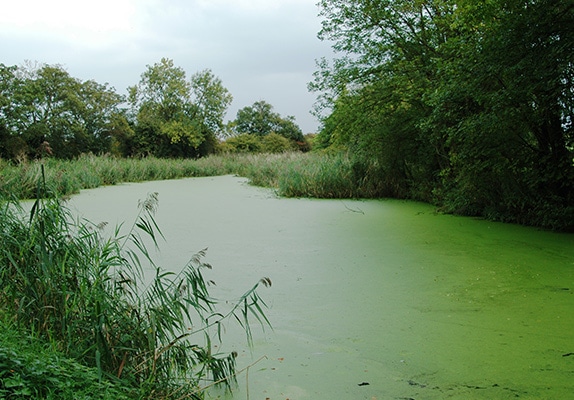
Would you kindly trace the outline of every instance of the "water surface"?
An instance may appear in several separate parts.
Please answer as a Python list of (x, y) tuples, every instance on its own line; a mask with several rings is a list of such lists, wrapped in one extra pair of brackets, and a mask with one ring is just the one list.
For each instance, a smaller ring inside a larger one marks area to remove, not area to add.
[(304, 399), (568, 399), (574, 397), (574, 235), (550, 233), (523, 227), (437, 214), (431, 206), (413, 202), (286, 199), (276, 197), (272, 190), (250, 187), (243, 178), (227, 176), (120, 185), (84, 191), (72, 199), (70, 207), (93, 222), (108, 221), (110, 227), (136, 217), (138, 201), (151, 192), (159, 192), (160, 205), (156, 218), (167, 240), (158, 256), (163, 266), (177, 272), (196, 251), (209, 247), (207, 260), (215, 267), (208, 278), (216, 280), (215, 296), (234, 299), (265, 275), (273, 280), (273, 288), (260, 290), (269, 307), (268, 314), (274, 330), (254, 329), (254, 347), (249, 349), (238, 329), (230, 327), (221, 351), (239, 351), (238, 370), (259, 361), (238, 377), (239, 385), (232, 396), (213, 390), (211, 398), (291, 400)]

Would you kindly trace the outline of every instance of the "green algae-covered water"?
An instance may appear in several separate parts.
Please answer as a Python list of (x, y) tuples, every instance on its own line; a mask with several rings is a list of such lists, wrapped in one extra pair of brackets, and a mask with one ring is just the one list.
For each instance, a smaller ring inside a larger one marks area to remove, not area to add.
[(70, 207), (94, 222), (131, 222), (137, 212), (137, 202), (151, 192), (159, 192), (160, 204), (157, 220), (167, 240), (158, 256), (166, 269), (180, 269), (193, 253), (208, 246), (207, 260), (215, 267), (209, 277), (217, 282), (213, 295), (222, 298), (235, 298), (264, 276), (271, 278), (273, 286), (260, 292), (269, 307), (267, 314), (274, 328), (263, 331), (254, 327), (254, 347), (249, 349), (238, 329), (230, 325), (221, 346), (222, 352), (238, 351), (237, 367), (244, 370), (232, 395), (213, 389), (210, 398), (279, 400), (316, 399), (574, 399), (574, 235), (552, 233), (517, 226), (438, 214), (426, 204), (390, 200), (376, 201), (318, 200), (277, 198), (272, 191), (248, 186), (245, 179), (228, 176), (130, 184), (85, 191), (72, 199)]

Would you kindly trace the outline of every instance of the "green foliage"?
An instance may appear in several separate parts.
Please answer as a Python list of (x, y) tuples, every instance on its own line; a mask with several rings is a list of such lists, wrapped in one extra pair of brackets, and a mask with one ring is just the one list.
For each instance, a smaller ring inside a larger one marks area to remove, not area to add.
[(364, 192), (359, 182), (354, 181), (350, 160), (345, 154), (322, 155), (318, 154), (307, 157), (294, 157), (291, 162), (276, 169), (278, 190), (279, 194), (290, 197), (344, 198), (374, 197), (372, 193)]
[(223, 86), (222, 81), (213, 74), (211, 70), (204, 70), (191, 75), (191, 90), (194, 107), (194, 117), (200, 120), (207, 130), (215, 134), (221, 131), (224, 127), (223, 121), (228, 107), (234, 99), (227, 89)]
[(312, 152), (308, 153), (294, 152), (275, 153), (265, 153), (254, 154), (250, 153), (228, 154), (220, 156), (214, 156), (197, 161), (212, 164), (222, 164), (219, 169), (224, 173), (234, 173), (248, 178), (252, 185), (276, 188), (278, 195), (292, 197), (343, 198), (371, 198), (377, 195), (373, 192), (369, 192), (370, 188), (355, 180), (350, 157), (344, 153), (331, 153)]
[(319, 36), (334, 43), (333, 47), (342, 55), (331, 63), (321, 60), (310, 88), (320, 93), (317, 113), (331, 107), (317, 141), (318, 147), (348, 149), (355, 155), (354, 170), (381, 194), (432, 201), (447, 211), (560, 229), (574, 229), (573, 96), (572, 88), (574, 53), (568, 50), (574, 45), (574, 9), (570, 1), (539, 1), (535, 2), (505, 1), (476, 2), (463, 0), (433, 1), (362, 1), (324, 0), (319, 3), (324, 20)]
[[(107, 156), (102, 157), (84, 156), (72, 161), (50, 159), (44, 161), (48, 167), (46, 174), (48, 181), (53, 182), (54, 191), (64, 195), (76, 193), (81, 189), (126, 182), (137, 182), (147, 180), (235, 174), (249, 178), (252, 184), (276, 188), (281, 195), (335, 198), (371, 198), (394, 196), (413, 198), (425, 200), (429, 193), (439, 199), (436, 203), (449, 204), (439, 210), (473, 216), (478, 212), (472, 201), (466, 201), (467, 197), (481, 195), (483, 201), (490, 201), (504, 191), (508, 194), (522, 180), (532, 179), (530, 186), (535, 189), (539, 182), (531, 175), (525, 175), (526, 171), (510, 164), (503, 165), (502, 171), (488, 159), (478, 162), (453, 156), (451, 162), (491, 181), (491, 186), (483, 186), (479, 192), (473, 179), (453, 181), (448, 175), (451, 171), (445, 170), (436, 178), (430, 175), (431, 168), (421, 168), (414, 155), (410, 157), (411, 163), (401, 168), (399, 162), (391, 174), (387, 161), (391, 164), (393, 153), (384, 151), (386, 146), (391, 146), (399, 156), (402, 146), (410, 146), (414, 154), (420, 154), (420, 161), (426, 157), (432, 159), (425, 151), (424, 145), (416, 149), (406, 138), (404, 143), (386, 142), (385, 147), (374, 141), (371, 146), (381, 146), (381, 158), (371, 158), (367, 149), (351, 153), (339, 150), (332, 145), (326, 149), (308, 153), (288, 152), (279, 154), (244, 152), (233, 152), (231, 146), (222, 154), (196, 159), (159, 159), (151, 157), (140, 159), (126, 159)], [(573, 219), (572, 208), (556, 208), (541, 198), (536, 201), (529, 201), (514, 191), (513, 197), (508, 197), (508, 208), (505, 212), (508, 216), (517, 209), (522, 211), (523, 220), (509, 219), (493, 206), (482, 211), (486, 217), (506, 221), (511, 221), (558, 230), (568, 230)], [(36, 193), (36, 183), (41, 173), (41, 164), (37, 162), (27, 162), (16, 165), (0, 160), (0, 194), (10, 198), (33, 198)], [(429, 174), (427, 179), (419, 185), (411, 184), (409, 193), (401, 192), (406, 181), (418, 179), (422, 181), (424, 174)], [(511, 172), (508, 179), (501, 181), (499, 174)], [(443, 186), (432, 186), (436, 180), (443, 180)], [(459, 190), (465, 190), (461, 196), (457, 195)], [(405, 170), (409, 175), (401, 175)]]
[(253, 153), (261, 151), (261, 140), (257, 136), (250, 134), (241, 134), (229, 138), (225, 141), (226, 145), (226, 148), (231, 150), (231, 152), (238, 153)]
[[(172, 273), (155, 264), (148, 249), (149, 244), (156, 246), (162, 235), (153, 217), (158, 204), (157, 192), (139, 204), (139, 216), (125, 235), (118, 226), (110, 237), (101, 233), (106, 223), (96, 225), (89, 222), (74, 222), (66, 208), (49, 194), (54, 191), (41, 184), (38, 188), (38, 198), (31, 210), (29, 219), (25, 220), (18, 203), (2, 202), (0, 212), (0, 264), (4, 266), (0, 273), (0, 311), (14, 322), (15, 330), (47, 342), (67, 357), (96, 370), (98, 379), (118, 379), (121, 385), (139, 392), (141, 397), (147, 398), (158, 394), (166, 398), (185, 395), (200, 399), (203, 383), (208, 378), (230, 385), (234, 378), (235, 356), (213, 353), (212, 337), (221, 338), (222, 325), (229, 319), (239, 321), (251, 341), (250, 321), (253, 317), (262, 324), (269, 324), (263, 312), (264, 303), (257, 293), (259, 285), (270, 286), (270, 280), (264, 277), (235, 302), (224, 311), (209, 293), (208, 282), (203, 273), (212, 267), (204, 261), (205, 249), (194, 255), (180, 273)], [(29, 388), (32, 383), (14, 381), (29, 372), (23, 370), (3, 380), (4, 386)], [(145, 265), (151, 265), (155, 271), (150, 284), (144, 275)], [(53, 379), (42, 371), (40, 379)], [(42, 168), (40, 181), (44, 180)]]
[(124, 128), (122, 114), (118, 108), (123, 99), (112, 88), (89, 81), (83, 82), (70, 76), (62, 67), (58, 66), (28, 64), (22, 67), (7, 67), (0, 64), (0, 72), (2, 79), (0, 90), (0, 156), (10, 159), (21, 160), (40, 157), (51, 156), (70, 158), (85, 152), (104, 152), (110, 149), (112, 131), (117, 132)]
[[(249, 178), (252, 184), (276, 188), (280, 194), (288, 196), (307, 196), (333, 198), (366, 197), (376, 197), (378, 193), (368, 180), (359, 178), (353, 158), (344, 153), (330, 152), (284, 152), (275, 154), (246, 152), (231, 152), (220, 155), (201, 158), (196, 160), (182, 159), (159, 159), (150, 157), (143, 159), (124, 159), (105, 156), (101, 157), (85, 156), (73, 161), (47, 160), (46, 180), (53, 183), (53, 190), (61, 195), (66, 195), (77, 192), (81, 189), (126, 182), (160, 179), (235, 174)], [(36, 162), (12, 166), (6, 164), (0, 171), (0, 194), (17, 198), (33, 198), (36, 193), (36, 183), (41, 175), (41, 163)], [(255, 135), (244, 135), (252, 140)], [(365, 166), (365, 169), (373, 169), (373, 166)]]
[(133, 393), (112, 380), (100, 380), (96, 369), (87, 367), (51, 348), (42, 341), (31, 336), (22, 335), (21, 331), (9, 321), (0, 320), (0, 326), (2, 333), (0, 337), (0, 397), (8, 399), (61, 399), (65, 400), (82, 399), (107, 399), (112, 400), (133, 398)]
[(272, 132), (277, 114), (274, 114), (272, 105), (264, 101), (257, 101), (252, 106), (248, 106), (238, 110), (235, 122), (234, 123), (234, 130), (239, 134), (252, 134), (262, 136), (266, 135)]
[(214, 152), (217, 134), (224, 128), (223, 119), (232, 97), (221, 81), (209, 70), (197, 72), (188, 81), (184, 70), (175, 66), (172, 60), (163, 58), (160, 62), (148, 67), (141, 76), (139, 84), (129, 88), (129, 111), (119, 107), (127, 100), (106, 84), (102, 85), (92, 80), (84, 81), (71, 77), (61, 66), (29, 63), (21, 67), (10, 67), (0, 64), (0, 157), (20, 161), (51, 156), (58, 158), (71, 158), (87, 153), (102, 154), (111, 153), (118, 156), (149, 155), (176, 157), (196, 157)]
[(152, 155), (163, 157), (192, 157), (206, 155), (214, 146), (201, 146), (205, 143), (213, 142), (217, 134), (223, 127), (223, 118), (232, 98), (227, 89), (223, 87), (222, 82), (209, 69), (194, 74), (188, 82), (183, 69), (174, 65), (173, 60), (163, 58), (160, 62), (148, 67), (142, 75), (138, 85), (129, 88), (129, 101), (131, 105), (131, 112), (135, 120), (135, 137), (133, 152), (137, 154)]
[(276, 133), (273, 132), (262, 137), (251, 134), (240, 134), (229, 138), (219, 146), (220, 152), (225, 153), (256, 153), (260, 152), (267, 153), (279, 153), (296, 150), (295, 144), (287, 138)]
[(119, 158), (111, 156), (104, 156), (84, 155), (74, 160), (67, 160), (47, 159), (42, 162), (38, 161), (26, 162), (15, 165), (0, 161), (0, 196), (11, 197), (19, 199), (30, 199), (36, 197), (36, 183), (41, 173), (41, 166), (46, 165), (46, 173), (47, 181), (51, 182), (54, 189), (59, 195), (64, 196), (76, 193), (85, 188), (92, 188), (104, 185), (112, 185), (122, 182), (139, 182), (147, 180), (170, 179), (198, 176), (206, 176), (231, 173), (231, 170), (213, 168), (208, 160), (176, 159), (161, 159), (150, 157), (141, 159), (135, 158)]
[(262, 137), (274, 133), (278, 134), (293, 141), (304, 142), (305, 139), (301, 130), (295, 122), (295, 118), (291, 116), (283, 118), (279, 114), (274, 112), (272, 106), (268, 103), (264, 101), (259, 101), (250, 106), (244, 107), (237, 112), (236, 120), (233, 122), (232, 127), (236, 134), (251, 134)]
[(265, 136), (261, 140), (261, 148), (263, 152), (270, 153), (280, 153), (293, 150), (293, 146), (291, 141), (285, 137), (273, 132)]

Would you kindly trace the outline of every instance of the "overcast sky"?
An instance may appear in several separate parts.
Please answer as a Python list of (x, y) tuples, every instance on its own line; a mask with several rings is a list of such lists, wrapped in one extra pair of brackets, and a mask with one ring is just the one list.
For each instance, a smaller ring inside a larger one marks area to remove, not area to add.
[(7, 65), (22, 65), (26, 60), (50, 64), (61, 64), (73, 77), (83, 80), (93, 79), (100, 83), (109, 83), (118, 93), (125, 94), (127, 87), (137, 84), (146, 67), (160, 61), (162, 57), (173, 59), (176, 66), (183, 68), (189, 77), (196, 72), (209, 67), (235, 98), (228, 112), (228, 119), (234, 119), (237, 110), (260, 100), (268, 101), (281, 116), (293, 115), (305, 134), (316, 131), (319, 123), (309, 114), (317, 94), (309, 93), (306, 86), (316, 68), (314, 60), (332, 55), (330, 46), (316, 38), (321, 25), (315, 0), (21, 0), (0, 0), (0, 63)]

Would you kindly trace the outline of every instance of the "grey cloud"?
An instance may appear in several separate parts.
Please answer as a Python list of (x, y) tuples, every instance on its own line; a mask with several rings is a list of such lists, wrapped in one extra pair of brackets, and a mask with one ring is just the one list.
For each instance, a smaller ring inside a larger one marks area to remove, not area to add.
[(233, 119), (237, 110), (259, 100), (267, 100), (281, 115), (294, 115), (304, 132), (314, 131), (318, 124), (309, 113), (316, 96), (307, 92), (306, 83), (312, 79), (316, 59), (330, 54), (329, 46), (315, 37), (320, 27), (314, 2), (285, 2), (283, 6), (265, 8), (259, 11), (234, 8), (200, 7), (201, 1), (169, 1), (170, 7), (159, 6), (168, 2), (150, 1), (140, 3), (147, 8), (132, 33), (118, 37), (114, 47), (91, 48), (78, 43), (74, 45), (37, 38), (14, 37), (8, 42), (0, 37), (0, 53), (4, 55), (3, 63), (20, 64), (26, 59), (63, 64), (73, 76), (83, 79), (94, 79), (101, 83), (108, 82), (122, 94), (128, 86), (136, 84), (147, 65), (157, 62), (163, 57), (171, 58), (190, 75), (207, 67), (220, 77), (235, 98), (227, 117)]

